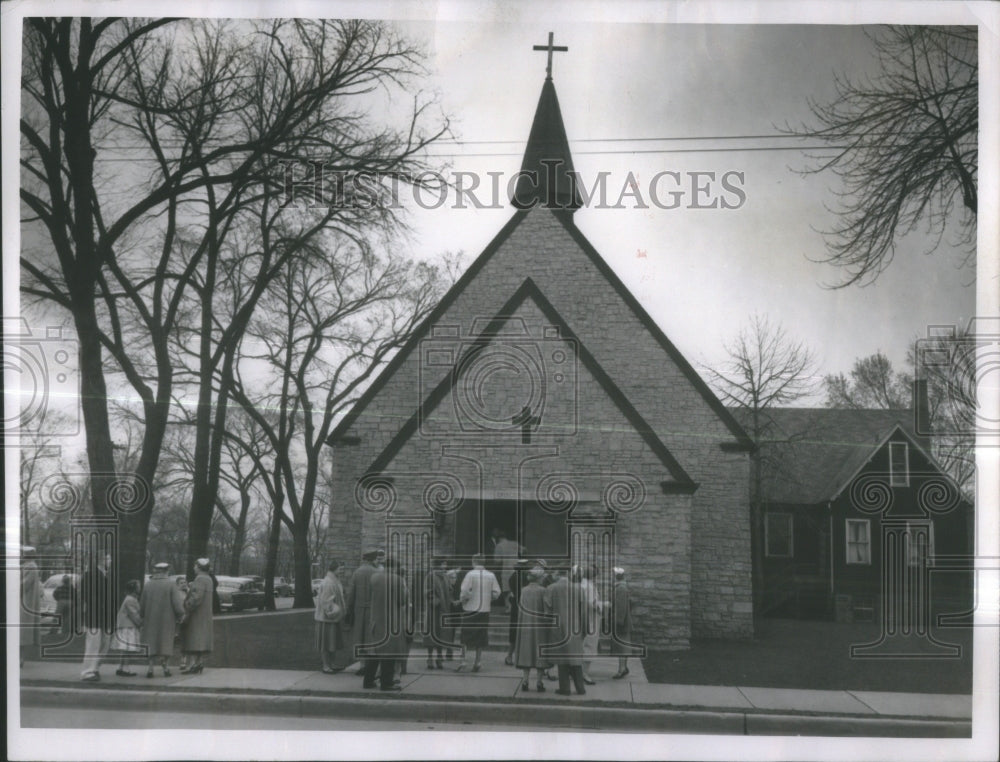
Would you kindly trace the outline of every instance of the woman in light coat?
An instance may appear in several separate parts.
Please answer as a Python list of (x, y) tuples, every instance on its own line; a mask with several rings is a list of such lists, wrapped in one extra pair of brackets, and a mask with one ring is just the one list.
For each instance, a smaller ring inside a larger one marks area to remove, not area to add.
[(598, 571), (596, 565), (590, 564), (583, 569), (580, 581), (584, 609), (585, 627), (583, 642), (583, 676), (585, 684), (594, 685), (595, 683), (590, 674), (590, 669), (593, 657), (597, 655), (603, 606), (597, 587)]
[(209, 559), (201, 558), (196, 561), (196, 575), (189, 585), (189, 589), (184, 605), (186, 616), (182, 633), (182, 650), (193, 657), (193, 664), (189, 664), (187, 674), (196, 674), (203, 671), (205, 655), (212, 651), (213, 644), (212, 595), (213, 587), (212, 580), (208, 573)]
[(320, 654), (322, 663), (322, 673), (333, 674), (342, 670), (347, 666), (338, 659), (338, 652), (343, 652), (345, 645), (343, 622), (346, 612), (346, 604), (343, 586), (337, 575), (341, 565), (338, 561), (330, 561), (327, 572), (318, 589), (314, 614), (315, 626), (315, 645)]
[(625, 644), (630, 642), (632, 633), (631, 603), (628, 586), (625, 577), (625, 569), (615, 566), (614, 571), (615, 578), (613, 600), (613, 635), (611, 645), (611, 653), (619, 656), (619, 670), (612, 678), (621, 679), (630, 674), (627, 664), (630, 647)]

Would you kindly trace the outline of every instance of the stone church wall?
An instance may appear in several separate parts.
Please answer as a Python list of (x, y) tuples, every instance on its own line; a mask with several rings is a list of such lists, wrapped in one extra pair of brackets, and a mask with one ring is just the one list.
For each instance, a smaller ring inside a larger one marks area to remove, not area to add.
[[(654, 486), (648, 490), (649, 509), (617, 518), (616, 532), (620, 562), (629, 570), (637, 608), (637, 622), (649, 646), (686, 647), (689, 636), (742, 637), (752, 635), (747, 453), (722, 451), (721, 444), (734, 442), (734, 437), (679, 368), (553, 214), (545, 209), (530, 211), (454, 301), (437, 323), (458, 323), (467, 328), (475, 317), (492, 318), (529, 276), (698, 486), (693, 495), (665, 495), (656, 487), (669, 476), (661, 464), (651, 464), (642, 478)], [(385, 530), (376, 514), (362, 513), (355, 504), (354, 485), (417, 408), (427, 381), (421, 379), (418, 352), (409, 355), (346, 433), (360, 442), (335, 448), (335, 506), (329, 532), (330, 553), (354, 564), (364, 543), (378, 543)], [(621, 414), (614, 405), (594, 404), (585, 411), (590, 423), (620, 425)], [(600, 449), (580, 444), (573, 467), (605, 468)], [(603, 445), (625, 452), (630, 444), (603, 430)], [(634, 432), (622, 432), (621, 439), (638, 440)], [(685, 326), (671, 326), (673, 332), (682, 332)]]

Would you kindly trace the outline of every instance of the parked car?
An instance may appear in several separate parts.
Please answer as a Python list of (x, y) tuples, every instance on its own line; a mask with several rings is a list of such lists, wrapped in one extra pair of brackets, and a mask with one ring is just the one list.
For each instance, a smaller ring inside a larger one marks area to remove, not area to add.
[(223, 610), (238, 611), (255, 608), (261, 611), (265, 608), (265, 599), (264, 592), (252, 578), (246, 577), (233, 577), (217, 575), (219, 600)]

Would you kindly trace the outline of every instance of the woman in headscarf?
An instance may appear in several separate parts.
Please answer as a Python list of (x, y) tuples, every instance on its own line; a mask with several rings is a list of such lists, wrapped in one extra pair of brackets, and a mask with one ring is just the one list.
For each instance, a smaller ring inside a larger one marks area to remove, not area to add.
[(632, 622), (630, 610), (631, 606), (629, 592), (625, 576), (625, 570), (619, 566), (613, 569), (615, 578), (613, 600), (613, 636), (611, 640), (611, 654), (619, 656), (619, 671), (612, 677), (619, 680), (629, 674), (627, 664), (630, 648), (624, 644), (630, 642)]
[(543, 676), (549, 661), (540, 655), (541, 647), (548, 642), (548, 621), (544, 614), (545, 604), (545, 590), (540, 583), (546, 572), (541, 566), (536, 566), (526, 573), (527, 582), (520, 590), (519, 608), (520, 613), (514, 648), (514, 662), (523, 674), (521, 691), (529, 691), (531, 669), (535, 669), (537, 673), (536, 689), (540, 692), (546, 691)]
[(329, 563), (327, 572), (319, 587), (316, 599), (314, 618), (315, 624), (316, 647), (320, 651), (323, 674), (333, 674), (342, 670), (346, 665), (342, 664), (338, 665), (337, 652), (344, 648), (345, 640), (342, 624), (346, 610), (346, 605), (343, 587), (337, 575), (341, 565), (338, 561), (333, 560)]
[(195, 565), (196, 577), (190, 582), (185, 604), (186, 618), (182, 636), (182, 650), (194, 659), (187, 671), (189, 675), (203, 672), (205, 656), (212, 651), (213, 645), (212, 596), (213, 587), (211, 578), (208, 573), (209, 558), (198, 558)]

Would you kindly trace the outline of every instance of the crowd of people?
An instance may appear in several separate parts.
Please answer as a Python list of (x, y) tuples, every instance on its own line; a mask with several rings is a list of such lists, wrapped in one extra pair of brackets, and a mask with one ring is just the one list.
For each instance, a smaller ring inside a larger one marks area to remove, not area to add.
[[(392, 691), (401, 690), (401, 680), (418, 629), (423, 633), (427, 670), (445, 669), (445, 661), (457, 661), (454, 671), (480, 672), (483, 649), (488, 646), (491, 610), (500, 604), (509, 618), (508, 647), (504, 663), (521, 671), (523, 691), (529, 691), (532, 669), (536, 674), (535, 690), (545, 692), (545, 680), (558, 680), (557, 694), (569, 695), (571, 682), (577, 694), (585, 694), (587, 685), (596, 684), (589, 668), (597, 655), (602, 623), (607, 615), (613, 623), (612, 653), (618, 656), (617, 680), (629, 675), (627, 643), (631, 640), (631, 604), (624, 568), (613, 568), (614, 585), (608, 600), (601, 599), (598, 567), (549, 568), (544, 559), (530, 560), (506, 553), (493, 553), (489, 570), (484, 555), (475, 555), (469, 570), (448, 569), (446, 559), (437, 559), (422, 579), (410, 579), (397, 560), (376, 549), (368, 550), (345, 586), (341, 578), (342, 565), (332, 561), (319, 588), (315, 609), (316, 641), (324, 673), (333, 675), (359, 659), (363, 687)], [(421, 617), (423, 627), (415, 627)]]
[[(611, 653), (619, 656), (617, 680), (628, 675), (628, 645), (632, 637), (631, 602), (624, 568), (613, 568), (614, 583), (607, 600), (601, 596), (599, 569), (594, 565), (550, 568), (543, 559), (531, 560), (520, 557), (521, 548), (499, 535), (489, 558), (476, 554), (468, 570), (449, 568), (446, 559), (436, 559), (428, 573), (417, 579), (381, 550), (370, 549), (345, 586), (340, 562), (331, 561), (317, 592), (315, 604), (315, 644), (324, 674), (338, 673), (359, 660), (363, 687), (398, 692), (415, 637), (421, 632), (427, 670), (445, 670), (445, 661), (456, 661), (455, 672), (480, 672), (483, 650), (488, 646), (492, 608), (501, 605), (509, 621), (505, 665), (521, 670), (521, 690), (529, 691), (534, 669), (536, 691), (545, 692), (545, 680), (558, 680), (557, 694), (569, 694), (571, 684), (579, 695), (596, 682), (590, 672), (606, 617), (612, 626)], [(197, 559), (194, 578), (171, 577), (169, 563), (157, 563), (144, 586), (137, 580), (126, 582), (124, 599), (116, 606), (110, 554), (93, 559), (82, 575), (76, 592), (67, 574), (54, 594), (64, 634), (72, 631), (69, 600), (77, 600), (85, 647), (81, 680), (99, 682), (101, 663), (117, 655), (117, 676), (134, 677), (131, 665), (146, 661), (146, 678), (154, 678), (157, 665), (166, 678), (172, 674), (168, 663), (179, 643), (181, 654), (180, 673), (201, 674), (213, 646), (213, 614), (220, 609), (208, 558)], [(22, 598), (29, 621), (40, 612), (41, 586), (31, 547), (23, 550)], [(38, 650), (40, 628), (31, 626), (22, 637), (22, 661)]]
[(100, 681), (100, 666), (110, 652), (118, 654), (117, 675), (123, 677), (137, 676), (128, 666), (143, 659), (147, 662), (146, 678), (154, 678), (156, 665), (160, 667), (165, 678), (173, 675), (168, 664), (179, 641), (181, 656), (179, 673), (196, 674), (203, 671), (205, 658), (213, 649), (213, 600), (215, 588), (208, 558), (199, 558), (195, 564), (195, 575), (190, 582), (183, 577), (169, 577), (170, 566), (167, 562), (155, 563), (152, 574), (144, 586), (137, 580), (127, 581), (124, 599), (118, 607), (114, 607), (108, 575), (111, 559), (108, 555), (102, 563), (91, 567), (83, 576), (80, 596), (85, 628), (85, 656), (81, 676), (85, 682)]
[[(59, 625), (58, 633), (66, 637), (72, 636), (77, 625), (83, 636), (83, 657), (81, 680), (98, 683), (102, 663), (116, 657), (118, 663), (116, 674), (122, 677), (136, 676), (129, 666), (146, 661), (146, 678), (154, 678), (157, 664), (165, 677), (172, 674), (168, 663), (179, 644), (181, 654), (180, 673), (195, 674), (203, 671), (205, 658), (213, 648), (213, 614), (220, 610), (214, 577), (209, 559), (197, 559), (193, 579), (169, 576), (170, 565), (165, 562), (155, 564), (151, 575), (144, 585), (138, 580), (126, 581), (123, 599), (117, 603), (111, 570), (112, 558), (110, 552), (92, 557), (74, 588), (71, 575), (65, 574), (53, 593)], [(21, 663), (38, 658), (41, 632), (42, 589), (33, 547), (23, 547), (21, 576), (22, 622), (32, 625), (22, 632)], [(72, 612), (72, 601), (77, 601), (76, 624)]]

